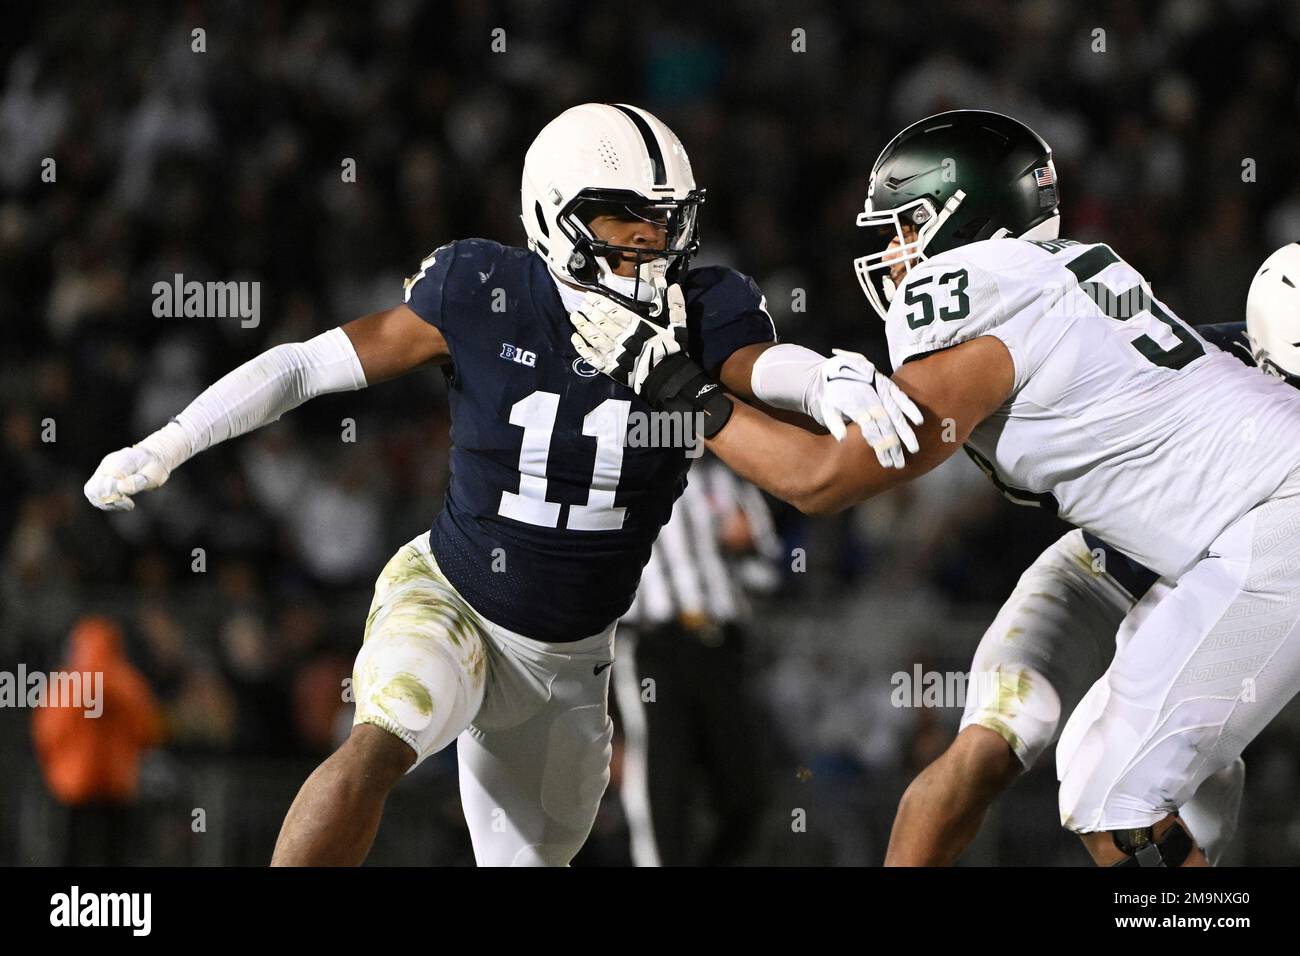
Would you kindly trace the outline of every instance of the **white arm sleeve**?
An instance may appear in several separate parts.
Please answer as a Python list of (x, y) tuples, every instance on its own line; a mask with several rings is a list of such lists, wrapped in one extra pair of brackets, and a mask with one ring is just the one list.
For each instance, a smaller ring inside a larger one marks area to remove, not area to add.
[(235, 369), (210, 386), (169, 423), (138, 444), (159, 457), (169, 471), (207, 447), (275, 421), (285, 413), (319, 394), (363, 388), (367, 385), (360, 360), (348, 336), (338, 326), (307, 341), (277, 345)]
[(798, 412), (815, 417), (811, 407), (814, 399), (819, 370), (826, 357), (798, 344), (787, 343), (776, 345), (765, 350), (754, 363), (751, 375), (751, 388), (755, 397), (773, 407)]

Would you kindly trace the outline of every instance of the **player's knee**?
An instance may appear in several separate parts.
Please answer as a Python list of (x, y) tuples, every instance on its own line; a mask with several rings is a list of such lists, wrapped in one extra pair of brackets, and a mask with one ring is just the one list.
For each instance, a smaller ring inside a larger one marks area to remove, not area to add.
[(400, 633), (385, 635), (364, 645), (354, 668), (354, 688), (356, 696), (355, 726), (371, 725), (384, 731), (414, 751), (416, 764), (446, 746), (460, 734), (473, 718), (483, 697), (485, 660), (481, 641), (465, 639), (468, 648), (456, 645), (438, 635)]
[(1031, 767), (1056, 737), (1061, 711), (1060, 696), (1051, 681), (1040, 672), (1025, 666), (1014, 666), (1004, 663), (993, 669), (973, 672), (971, 679), (973, 699), (962, 722), (962, 732), (958, 738), (978, 754), (988, 750), (995, 754), (1000, 752), (994, 742), (981, 735), (965, 735), (967, 730), (976, 727), (989, 731), (1003, 742), (1015, 759), (1015, 772)]

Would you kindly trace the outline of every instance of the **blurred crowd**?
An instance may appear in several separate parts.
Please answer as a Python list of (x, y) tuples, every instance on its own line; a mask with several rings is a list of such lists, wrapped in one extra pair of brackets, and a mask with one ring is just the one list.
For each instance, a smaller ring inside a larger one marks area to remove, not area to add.
[[(260, 432), (201, 454), (131, 512), (109, 516), (89, 508), (80, 489), (100, 457), (155, 430), (219, 375), (274, 344), (298, 340), (400, 301), (402, 280), (435, 245), (466, 235), (522, 243), (517, 204), (523, 151), (544, 122), (582, 100), (630, 101), (654, 111), (679, 133), (707, 192), (701, 263), (724, 262), (756, 277), (785, 340), (852, 348), (884, 361), (882, 328), (861, 298), (850, 264), (860, 244), (853, 224), (873, 158), (898, 128), (944, 108), (977, 107), (1008, 112), (1030, 123), (1055, 149), (1067, 237), (1106, 240), (1150, 279), (1161, 298), (1192, 323), (1239, 320), (1253, 270), (1270, 250), (1300, 235), (1300, 5), (1262, 0), (1077, 3), (1066, 0), (955, 0), (914, 5), (881, 0), (780, 4), (727, 0), (682, 10), (591, 3), (382, 0), (373, 4), (32, 4), (6, 12), (0, 64), (0, 661), (53, 667), (78, 619), (100, 613), (121, 627), (128, 655), (156, 697), (168, 752), (269, 757), (326, 753), (348, 722), (342, 695), (375, 577), (389, 553), (432, 519), (444, 492), (449, 426), (441, 379), (434, 371), (356, 394), (320, 398)], [(958, 715), (890, 711), (888, 673), (919, 658), (964, 670), (973, 642), (1022, 569), (1061, 529), (1052, 519), (1004, 504), (964, 459), (844, 520), (810, 521), (778, 508), (778, 530), (807, 565), (790, 567), (763, 620), (755, 683), (785, 744), (779, 771), (859, 784), (871, 772), (911, 774), (941, 747)], [(153, 283), (188, 279), (261, 282), (261, 320), (154, 318)], [(1283, 788), (1300, 774), (1293, 762), (1275, 772)]]

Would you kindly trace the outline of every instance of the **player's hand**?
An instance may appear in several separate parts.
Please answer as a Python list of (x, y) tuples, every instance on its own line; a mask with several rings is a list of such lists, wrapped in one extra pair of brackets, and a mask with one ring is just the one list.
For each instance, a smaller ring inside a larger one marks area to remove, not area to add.
[(97, 509), (108, 511), (130, 511), (136, 506), (131, 497), (141, 492), (158, 488), (168, 479), (170, 472), (157, 455), (138, 445), (121, 449), (106, 456), (83, 488), (85, 496)]
[(872, 446), (883, 468), (901, 468), (904, 464), (903, 447), (915, 454), (920, 448), (912, 426), (921, 424), (924, 418), (916, 405), (902, 390), (860, 353), (837, 349), (821, 366), (808, 407), (814, 418), (841, 442), (847, 433), (847, 423), (854, 422), (860, 426), (864, 439)]
[(588, 293), (581, 307), (569, 316), (575, 331), (571, 338), (573, 345), (582, 358), (603, 373), (640, 394), (646, 379), (655, 367), (671, 354), (684, 353), (687, 340), (686, 312), (683, 294), (679, 285), (667, 286), (663, 294), (668, 313), (668, 326), (657, 325), (611, 299), (596, 293)]

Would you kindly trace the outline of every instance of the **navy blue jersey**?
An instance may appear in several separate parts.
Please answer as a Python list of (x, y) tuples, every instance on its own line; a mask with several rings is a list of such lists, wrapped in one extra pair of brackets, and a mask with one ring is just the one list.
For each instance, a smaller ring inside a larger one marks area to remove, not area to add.
[(1251, 366), (1256, 364), (1251, 353), (1244, 322), (1235, 322), (1194, 326), (1197, 333), (1220, 349), (1236, 357), (1244, 363)]
[[(684, 447), (625, 447), (630, 415), (649, 416), (652, 411), (632, 390), (599, 373), (580, 358), (571, 344), (572, 327), (546, 263), (533, 252), (479, 239), (453, 242), (435, 251), (407, 283), (407, 307), (439, 329), (449, 345), (452, 363), (448, 378), (453, 433), (447, 501), (431, 528), (431, 549), (446, 577), (480, 614), (496, 624), (541, 641), (570, 642), (596, 634), (628, 610), (653, 543), (683, 487), (690, 460)], [(754, 282), (731, 269), (691, 269), (682, 285), (687, 307), (690, 353), (713, 375), (739, 347), (774, 340), (774, 329)]]
[[(1083, 535), (1090, 550), (1104, 552), (1104, 568), (1136, 599), (1141, 598), (1159, 578), (1157, 574), (1085, 531)], [(1247, 340), (1245, 322), (1195, 326), (1196, 332), (1211, 343), (1249, 365), (1255, 365)]]

